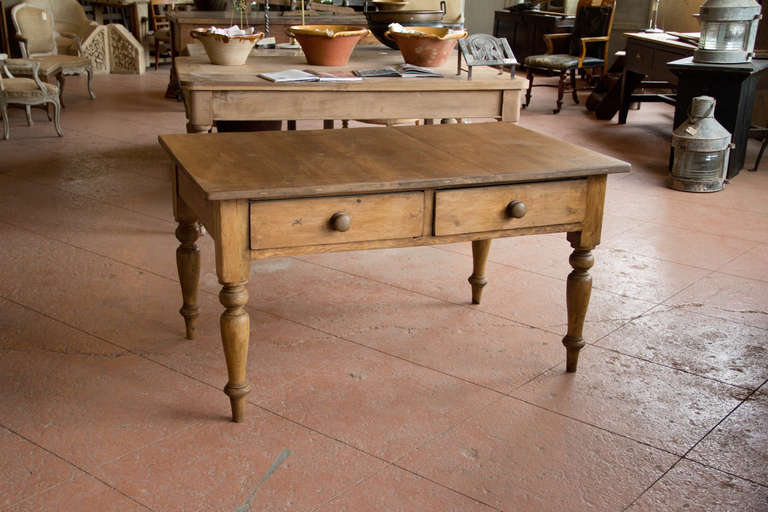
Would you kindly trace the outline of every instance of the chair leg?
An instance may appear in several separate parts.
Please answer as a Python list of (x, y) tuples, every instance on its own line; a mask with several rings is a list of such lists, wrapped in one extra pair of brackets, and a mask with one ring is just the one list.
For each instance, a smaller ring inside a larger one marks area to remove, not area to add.
[(63, 72), (59, 72), (56, 76), (57, 85), (59, 90), (59, 101), (61, 108), (65, 107), (63, 99), (63, 93), (64, 85), (65, 81)]
[(154, 44), (155, 58), (155, 70), (156, 72), (159, 68), (159, 52), (160, 44), (158, 40), (156, 39)]
[(759, 164), (767, 145), (768, 145), (768, 135), (766, 135), (762, 142), (757, 158), (754, 165), (754, 168), (750, 169), (749, 170), (753, 172), (757, 171)]
[(576, 70), (575, 68), (570, 70), (570, 76), (572, 91), (572, 96), (574, 103), (579, 104), (579, 101), (577, 91), (577, 85)]
[(61, 109), (59, 103), (54, 100), (50, 102), (53, 104), (54, 116), (54, 125), (56, 130), (59, 137), (62, 137), (63, 135), (60, 123), (60, 111)]
[(25, 105), (25, 112), (27, 120), (28, 126), (32, 126), (33, 122), (32, 120), (31, 109), (31, 105)]
[(90, 98), (95, 99), (96, 97), (94, 91), (93, 93), (92, 85), (93, 73), (92, 66), (88, 65), (85, 69), (87, 76), (87, 86)]
[(556, 107), (553, 111), (554, 115), (555, 114), (559, 113), (562, 107), (565, 88), (566, 71), (561, 71), (558, 86), (558, 95)]
[(7, 110), (7, 106), (4, 102), (0, 107), (0, 114), (2, 115), (4, 132), (3, 131), (3, 136), (4, 140), (9, 140), (10, 136), (9, 130), (10, 130)]
[(530, 102), (532, 91), (534, 75), (532, 70), (529, 68), (527, 75), (527, 79), (529, 83), (528, 88), (526, 92), (525, 99), (526, 97), (525, 105), (524, 103), (523, 107), (528, 107)]

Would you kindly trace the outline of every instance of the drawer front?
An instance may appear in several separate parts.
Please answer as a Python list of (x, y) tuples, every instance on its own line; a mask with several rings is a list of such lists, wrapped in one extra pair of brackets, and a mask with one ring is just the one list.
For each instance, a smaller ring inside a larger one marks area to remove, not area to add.
[[(586, 208), (586, 179), (476, 188), (441, 190), (436, 192), (435, 215), (435, 234), (439, 236), (502, 230), (584, 222)], [(514, 201), (519, 201), (525, 204), (525, 214), (518, 219), (507, 214), (508, 205)]]
[[(424, 192), (407, 192), (392, 194), (380, 194), (338, 197), (265, 201), (255, 201), (250, 203), (250, 248), (257, 249), (292, 247), (372, 240), (396, 239), (421, 236), (423, 231)], [(346, 219), (334, 229), (333, 222), (334, 215), (348, 217), (348, 224)], [(345, 231), (337, 230), (346, 227)]]
[(633, 44), (628, 42), (626, 50), (626, 55), (625, 66), (627, 70), (645, 74), (652, 74), (654, 67), (654, 49)]

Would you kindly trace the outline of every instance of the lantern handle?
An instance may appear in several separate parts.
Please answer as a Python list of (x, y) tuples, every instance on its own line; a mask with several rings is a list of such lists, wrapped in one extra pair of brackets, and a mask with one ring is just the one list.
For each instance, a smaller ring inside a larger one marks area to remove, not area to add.
[(708, 108), (704, 115), (700, 116), (694, 116), (692, 111), (693, 103), (692, 101), (688, 108), (688, 118), (689, 122), (693, 123), (697, 123), (701, 120), (709, 117), (713, 114), (715, 103), (713, 102)]

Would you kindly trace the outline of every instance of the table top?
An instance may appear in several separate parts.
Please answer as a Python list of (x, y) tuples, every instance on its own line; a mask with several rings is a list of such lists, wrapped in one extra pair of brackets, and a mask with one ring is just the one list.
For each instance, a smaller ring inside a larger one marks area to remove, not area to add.
[(497, 69), (481, 66), (473, 68), (473, 79), (469, 81), (466, 73), (456, 76), (457, 52), (453, 53), (442, 67), (434, 68), (442, 74), (444, 78), (368, 78), (355, 82), (294, 82), (274, 83), (258, 77), (259, 74), (290, 69), (315, 69), (320, 71), (373, 69), (404, 63), (400, 52), (380, 46), (360, 46), (355, 49), (347, 66), (339, 67), (311, 66), (307, 64), (302, 50), (266, 49), (254, 49), (246, 64), (241, 66), (220, 66), (211, 64), (207, 56), (177, 57), (175, 61), (177, 74), (181, 85), (190, 89), (219, 90), (257, 90), (261, 89), (308, 90), (342, 90), (346, 89), (359, 90), (395, 91), (442, 90), (471, 90), (484, 89), (488, 90), (521, 89), (528, 85), (524, 78), (510, 78), (509, 72), (500, 75)]
[(713, 71), (730, 72), (744, 74), (758, 73), (768, 69), (768, 60), (764, 59), (755, 59), (749, 62), (744, 63), (726, 64), (707, 63), (693, 62), (693, 57), (684, 58), (666, 63), (674, 71)]
[(624, 35), (629, 39), (633, 39), (640, 40), (645, 42), (658, 44), (663, 46), (676, 47), (692, 51), (696, 49), (696, 45), (679, 40), (676, 36), (665, 32), (658, 33), (636, 32), (634, 33), (625, 33)]
[(177, 163), (198, 184), (208, 200), (249, 199), (277, 199), (469, 186), (503, 184), (582, 177), (601, 174), (628, 172), (630, 167), (628, 163), (520, 127), (511, 123), (481, 123), (475, 124), (385, 128), (358, 128), (351, 130), (282, 131), (249, 133), (184, 134), (161, 135), (160, 143)]

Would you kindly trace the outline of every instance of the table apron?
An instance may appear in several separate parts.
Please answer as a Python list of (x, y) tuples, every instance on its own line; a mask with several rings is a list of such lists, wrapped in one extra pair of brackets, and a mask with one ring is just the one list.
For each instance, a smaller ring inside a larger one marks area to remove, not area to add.
[(438, 245), (479, 240), (484, 240), (529, 235), (558, 233), (581, 232), (584, 228), (584, 222), (544, 226), (538, 226), (515, 229), (442, 236), (428, 236), (400, 239), (360, 241), (355, 242), (294, 247), (268, 249), (250, 250), (250, 259), (255, 260), (296, 255), (351, 251), (375, 249), (412, 247)]
[(314, 93), (299, 91), (212, 91), (211, 109), (201, 108), (201, 112), (212, 112), (213, 120), (349, 119), (404, 118), (502, 118), (506, 121), (516, 121), (520, 90), (484, 90), (478, 91), (388, 91), (384, 92), (358, 91), (329, 91), (322, 93)]

